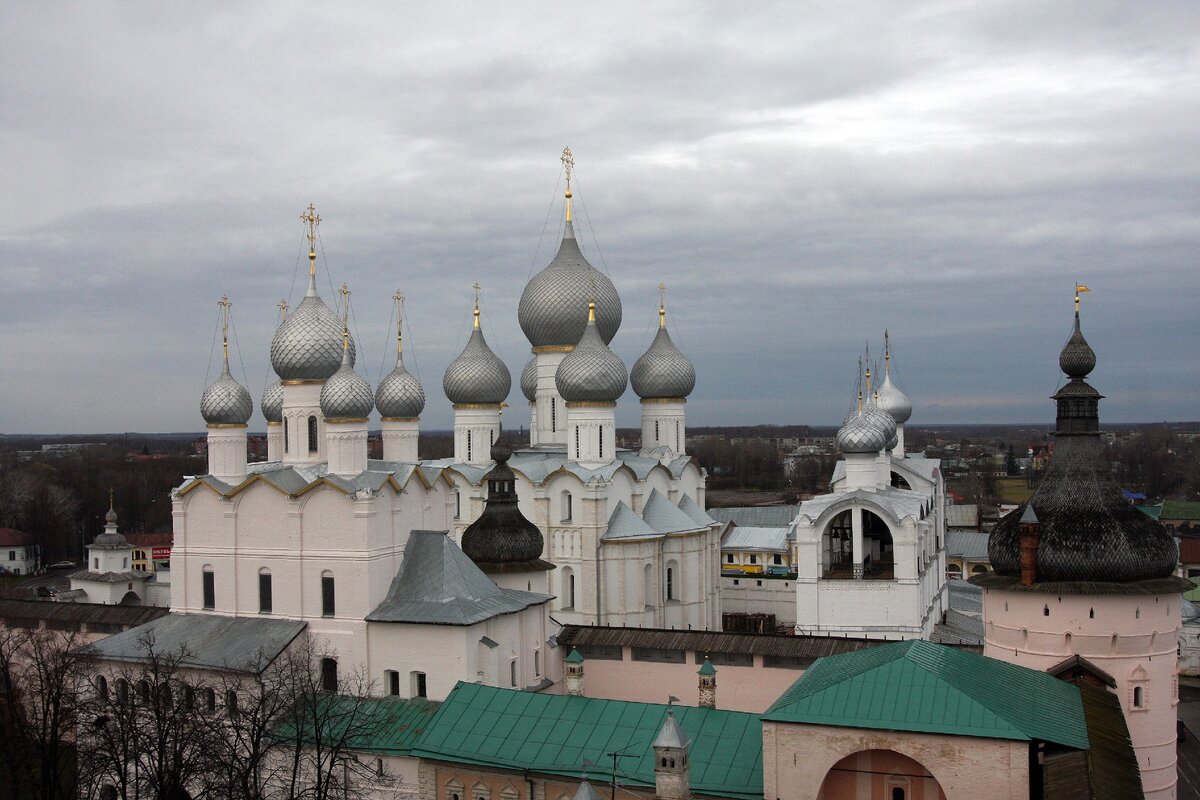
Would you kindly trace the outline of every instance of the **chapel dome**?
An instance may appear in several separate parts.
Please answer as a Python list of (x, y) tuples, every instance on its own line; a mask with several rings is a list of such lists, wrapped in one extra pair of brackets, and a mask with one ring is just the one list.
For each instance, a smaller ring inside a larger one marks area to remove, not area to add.
[(526, 364), (522, 370), (519, 381), (521, 390), (526, 399), (531, 403), (536, 401), (537, 383), (537, 370), (536, 357), (532, 357)]
[(399, 353), (396, 365), (392, 372), (382, 379), (375, 392), (375, 405), (384, 419), (411, 419), (419, 417), (424, 408), (426, 399), (420, 380), (406, 369)]
[(585, 260), (576, 240), (572, 223), (568, 218), (560, 248), (551, 263), (534, 276), (525, 287), (519, 302), (518, 319), (520, 326), (533, 347), (570, 347), (576, 344), (583, 334), (588, 303), (594, 300), (597, 326), (604, 343), (610, 343), (619, 328), (622, 318), (621, 301), (611, 280)]
[(508, 446), (498, 442), (490, 449), (495, 465), (487, 475), (488, 493), (484, 509), (480, 516), (464, 530), (461, 541), (462, 550), (485, 571), (512, 571), (516, 569), (547, 570), (554, 567), (541, 559), (544, 540), (539, 528), (522, 514), (519, 508), (515, 484), (515, 474), (507, 464), (512, 452)]
[(505, 401), (511, 388), (511, 376), (505, 364), (488, 346), (479, 325), (478, 307), (475, 311), (475, 326), (463, 351), (448, 365), (443, 378), (443, 389), (448, 399), (455, 404), (475, 404), (498, 405)]
[(260, 407), (264, 417), (269, 422), (282, 423), (282, 406), (283, 402), (282, 381), (277, 378), (268, 384), (264, 390), (261, 400)]
[(836, 435), (836, 444), (841, 452), (854, 454), (877, 453), (885, 447), (889, 436), (884, 427), (863, 408), (848, 415)]
[(555, 374), (555, 382), (559, 393), (566, 402), (615, 402), (624, 392), (628, 382), (628, 374), (623, 362), (607, 345), (600, 334), (594, 314), (594, 306), (589, 305), (589, 314), (581, 337), (575, 347), (560, 363)]
[[(311, 280), (308, 293), (298, 306), (279, 325), (272, 340), (270, 352), (272, 366), (282, 380), (324, 380), (338, 370), (341, 363), (343, 346), (343, 323), (316, 293), (315, 285)], [(356, 348), (352, 337), (349, 343), (349, 360), (352, 368), (355, 362)]]
[(354, 371), (350, 354), (347, 336), (339, 369), (325, 381), (320, 394), (320, 405), (322, 416), (328, 421), (343, 420), (365, 420), (374, 408), (374, 398), (368, 381)]
[(630, 375), (632, 386), (636, 394), (643, 399), (656, 398), (686, 398), (695, 387), (696, 375), (694, 364), (673, 344), (665, 325), (665, 317), (660, 306), (660, 325), (655, 337), (647, 351), (635, 362)]
[(245, 425), (253, 412), (253, 403), (249, 391), (234, 379), (230, 372), (227, 357), (223, 370), (216, 380), (204, 390), (201, 400), (201, 413), (207, 425)]

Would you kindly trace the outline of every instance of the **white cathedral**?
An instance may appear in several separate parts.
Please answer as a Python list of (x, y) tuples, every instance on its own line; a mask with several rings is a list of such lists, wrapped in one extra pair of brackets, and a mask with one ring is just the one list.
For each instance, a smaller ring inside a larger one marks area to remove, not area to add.
[[(172, 616), (297, 620), (336, 649), (342, 668), (360, 669), (394, 694), (442, 697), (459, 679), (530, 689), (559, 678), (563, 655), (550, 653), (558, 623), (720, 629), (718, 587), (721, 527), (704, 513), (705, 473), (686, 453), (685, 402), (695, 383), (694, 366), (671, 342), (660, 301), (658, 334), (632, 370), (632, 386), (642, 399), (643, 448), (633, 451), (616, 447), (615, 405), (630, 381), (625, 365), (608, 347), (622, 320), (621, 302), (611, 281), (586, 261), (574, 237), (568, 180), (564, 230), (558, 254), (525, 286), (518, 319), (533, 348), (520, 382), (531, 411), (529, 444), (493, 460), (501, 435), (501, 411), (511, 387), (510, 372), (485, 341), (478, 301), (468, 345), (444, 372), (443, 388), (454, 409), (454, 456), (422, 462), (417, 453), (418, 421), (426, 400), (422, 386), (404, 365), (398, 326), (396, 367), (375, 390), (355, 370), (355, 344), (347, 331), (345, 295), (340, 318), (316, 292), (315, 230), (319, 220), (311, 206), (305, 216), (310, 243), (308, 292), (300, 304), (280, 321), (269, 351), (277, 379), (264, 392), (261, 409), (268, 422), (268, 461), (247, 464), (247, 425), (254, 408), (249, 394), (229, 373), (227, 351), (223, 372), (204, 392), (200, 407), (208, 428), (208, 474), (186, 479), (173, 495)], [(496, 460), (506, 461), (520, 511), (540, 532), (537, 556), (491, 567), (473, 560), (458, 546), (493, 494), (505, 488)], [(368, 460), (368, 416), (377, 408), (382, 418), (383, 459)]]

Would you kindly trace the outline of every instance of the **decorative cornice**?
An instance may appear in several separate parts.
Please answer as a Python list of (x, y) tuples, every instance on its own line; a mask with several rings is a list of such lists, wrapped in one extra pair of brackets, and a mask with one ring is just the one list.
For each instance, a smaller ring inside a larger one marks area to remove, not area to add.
[(643, 404), (686, 404), (686, 398), (644, 398), (639, 401)]
[(326, 382), (324, 379), (287, 379), (281, 381), (281, 384), (286, 386), (297, 385), (320, 385)]
[(502, 407), (501, 404), (483, 403), (458, 403), (453, 405), (454, 411), (463, 410), (491, 410), (500, 411)]
[(246, 424), (240, 423), (212, 423), (207, 425), (207, 429), (244, 429), (248, 427)]
[(282, 421), (267, 421), (268, 428), (273, 427), (282, 427)]
[(328, 424), (340, 424), (363, 423), (368, 422), (368, 418), (364, 417), (360, 418), (326, 418), (325, 421)]
[(531, 348), (533, 354), (561, 352), (567, 353), (571, 352), (575, 349), (575, 345), (543, 345)]
[(382, 417), (381, 422), (419, 422), (419, 417)]
[(567, 409), (576, 408), (616, 408), (616, 401), (570, 401), (565, 403)]

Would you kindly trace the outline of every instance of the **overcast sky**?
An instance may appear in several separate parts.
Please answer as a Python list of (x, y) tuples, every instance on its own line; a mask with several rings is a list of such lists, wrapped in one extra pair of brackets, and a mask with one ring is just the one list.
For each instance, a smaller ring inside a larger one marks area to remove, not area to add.
[[(516, 379), (530, 352), (515, 317), (525, 280), (553, 257), (562, 228), (561, 148), (575, 151), (578, 235), (591, 262), (611, 275), (624, 302), (624, 323), (612, 346), (631, 365), (651, 339), (659, 281), (666, 282), (671, 335), (696, 364), (699, 382), (688, 406), (690, 424), (837, 423), (848, 408), (864, 341), (880, 356), (885, 326), (892, 334), (896, 383), (914, 400), (913, 422), (1052, 422), (1057, 353), (1070, 331), (1073, 282), (1087, 283), (1082, 324), (1100, 360), (1093, 377), (1107, 422), (1198, 419), (1200, 320), (1200, 4), (1036, 2), (625, 4), (5, 3), (0, 26), (0, 268), (1, 432), (200, 431), (199, 394), (220, 368), (213, 346), (219, 296), (232, 298), (237, 339), (233, 370), (258, 400), (270, 372), (268, 350), (280, 297), (298, 302), (306, 285), (300, 212), (311, 201), (323, 218), (319, 289), (332, 306), (335, 285), (350, 284), (360, 370), (374, 385), (391, 366), (390, 295), (400, 288), (408, 298), (408, 359), (430, 398), (421, 424), (440, 429), (452, 421), (440, 376), (467, 339), (473, 282), (482, 284), (485, 335), (515, 377), (506, 427), (529, 423)], [(638, 405), (631, 389), (619, 405), (619, 424), (635, 425)]]

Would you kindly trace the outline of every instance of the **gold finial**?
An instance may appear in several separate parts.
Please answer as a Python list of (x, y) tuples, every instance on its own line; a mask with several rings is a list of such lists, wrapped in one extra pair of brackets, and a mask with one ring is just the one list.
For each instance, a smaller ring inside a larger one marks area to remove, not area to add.
[(659, 328), (665, 328), (665, 283), (660, 282), (658, 286), (660, 294), (659, 315)]
[(109, 493), (110, 497), (110, 511), (115, 511), (114, 504), (114, 490), (110, 487)]
[(228, 367), (228, 330), (229, 310), (232, 305), (225, 294), (218, 302), (222, 310), (222, 324), (223, 352), (226, 368)]
[(309, 258), (310, 262), (310, 277), (315, 277), (315, 265), (316, 255), (315, 251), (316, 229), (321, 221), (321, 217), (315, 213), (315, 208), (311, 202), (300, 218), (307, 226), (307, 236), (310, 246)]
[(1076, 314), (1078, 315), (1080, 310), (1080, 297), (1081, 293), (1090, 293), (1090, 289), (1086, 286), (1077, 282), (1075, 288), (1075, 293), (1074, 297), (1075, 309)]
[(890, 372), (890, 357), (889, 334), (887, 329), (885, 327), (885, 374)]
[(857, 409), (860, 414), (863, 409), (863, 393), (861, 388), (859, 388), (857, 396)]
[(344, 351), (348, 351), (349, 336), (348, 333), (348, 319), (350, 299), (351, 292), (348, 287), (347, 283), (344, 282), (339, 291), (342, 296), (343, 328), (343, 345)]
[(566, 190), (565, 194), (566, 202), (566, 221), (572, 221), (573, 216), (572, 211), (572, 201), (571, 180), (575, 163), (569, 146), (564, 148), (561, 158), (566, 176)]
[(476, 330), (480, 328), (480, 311), (479, 304), (481, 285), (477, 282), (472, 285), (474, 292), (474, 322), (473, 326)]
[(402, 327), (404, 307), (404, 296), (399, 290), (392, 296), (397, 305), (397, 353), (401, 354), (403, 349), (402, 344)]
[(280, 323), (286, 319), (287, 312), (289, 309), (289, 305), (286, 299), (281, 299), (277, 305), (279, 309), (280, 313)]
[(588, 316), (588, 321), (592, 323), (596, 322), (595, 311), (595, 305), (594, 301), (589, 301), (588, 308), (589, 309)]
[(872, 376), (870, 367), (868, 366), (865, 372), (866, 393), (869, 397), (872, 391), (871, 386), (871, 378)]

